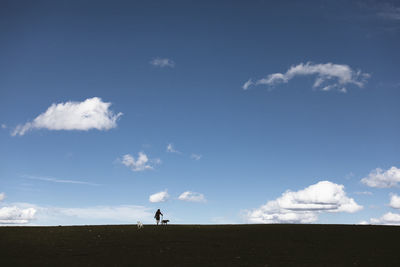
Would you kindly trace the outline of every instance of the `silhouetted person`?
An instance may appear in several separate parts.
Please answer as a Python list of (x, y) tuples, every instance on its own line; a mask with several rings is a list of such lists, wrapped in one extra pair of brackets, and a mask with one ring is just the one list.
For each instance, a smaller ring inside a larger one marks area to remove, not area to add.
[(163, 215), (160, 210), (161, 209), (158, 209), (155, 214), (154, 218), (155, 218), (158, 226), (160, 219), (160, 215), (163, 216)]

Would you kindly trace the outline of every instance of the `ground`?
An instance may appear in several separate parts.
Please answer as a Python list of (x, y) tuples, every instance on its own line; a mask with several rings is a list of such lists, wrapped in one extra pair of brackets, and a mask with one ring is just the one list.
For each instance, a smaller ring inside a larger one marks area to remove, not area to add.
[(398, 250), (398, 243), (400, 239), (400, 227), (394, 226), (346, 225), (294, 225), (278, 224), (274, 225), (171, 225), (165, 226), (145, 225), (143, 229), (138, 229), (136, 225), (80, 226), (36, 227), (0, 227), (0, 258), (1, 266), (169, 266), (400, 266), (400, 254)]

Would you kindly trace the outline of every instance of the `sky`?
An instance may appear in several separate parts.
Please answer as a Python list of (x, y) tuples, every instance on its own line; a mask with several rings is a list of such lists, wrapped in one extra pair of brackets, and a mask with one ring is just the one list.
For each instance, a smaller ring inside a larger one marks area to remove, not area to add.
[(396, 1), (151, 1), (24, 1), (0, 1), (0, 225), (63, 225), (156, 223), (153, 217), (158, 208), (172, 224), (314, 223), (329, 224), (400, 224), (400, 104), (400, 3)]

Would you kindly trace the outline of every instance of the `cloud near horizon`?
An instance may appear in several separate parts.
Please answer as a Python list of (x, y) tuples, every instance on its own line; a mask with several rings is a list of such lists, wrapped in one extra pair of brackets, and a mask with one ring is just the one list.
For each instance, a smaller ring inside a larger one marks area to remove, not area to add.
[(111, 103), (103, 102), (101, 98), (97, 97), (89, 98), (82, 102), (72, 102), (72, 101), (63, 103), (53, 104), (43, 113), (36, 117), (33, 121), (18, 125), (10, 135), (14, 136), (18, 135), (22, 136), (28, 131), (35, 129), (62, 130), (76, 130), (87, 131), (91, 129), (104, 130), (108, 130), (117, 127), (117, 119), (124, 114), (121, 113), (115, 114), (109, 109)]
[(376, 168), (376, 169), (370, 172), (368, 176), (361, 179), (361, 182), (366, 185), (370, 187), (381, 188), (389, 188), (394, 187), (398, 185), (400, 181), (400, 169), (394, 166), (391, 167), (391, 168), (385, 171), (380, 168)]
[[(153, 219), (153, 212), (150, 208), (138, 205), (113, 205), (77, 207), (38, 206), (34, 204), (24, 203), (16, 203), (12, 205), (21, 210), (31, 209), (35, 210), (35, 216), (34, 220), (29, 220), (29, 225), (67, 225), (79, 225), (98, 224), (131, 223), (135, 223), (139, 220), (145, 223), (150, 223)], [(20, 222), (16, 222), (13, 224), (23, 224)]]
[[(400, 215), (399, 213), (387, 212), (379, 218), (371, 218), (368, 223), (368, 221), (363, 221), (359, 223), (361, 224), (368, 224), (389, 225), (400, 225)], [(389, 206), (394, 209), (400, 209), (400, 196), (396, 194), (391, 194), (390, 202)]]
[[(386, 213), (382, 216), (379, 218), (371, 218), (370, 220), (370, 224), (374, 224), (389, 225), (400, 225), (400, 214), (396, 213), (395, 213), (390, 212)], [(367, 223), (366, 221), (365, 223)]]
[(248, 212), (245, 216), (247, 221), (251, 223), (311, 223), (317, 221), (319, 212), (345, 212), (352, 213), (361, 210), (363, 207), (357, 204), (353, 199), (346, 196), (343, 185), (339, 185), (328, 181), (321, 181), (304, 189), (294, 192), (289, 190), (283, 193), (280, 197), (275, 200), (269, 201), (264, 205), (259, 208)]
[(371, 74), (363, 73), (360, 70), (356, 71), (352, 69), (347, 65), (329, 63), (321, 64), (314, 64), (310, 62), (305, 63), (307, 64), (301, 63), (295, 66), (291, 66), (285, 73), (276, 73), (270, 74), (265, 78), (254, 81), (250, 78), (242, 87), (243, 90), (248, 90), (251, 86), (266, 85), (273, 86), (278, 84), (287, 83), (296, 76), (300, 76), (317, 75), (312, 88), (323, 90), (321, 91), (329, 91), (334, 89), (344, 93), (348, 92), (346, 86), (352, 84), (361, 88), (364, 86)]
[[(6, 206), (0, 207), (0, 224), (26, 224), (30, 222), (35, 219), (35, 215), (37, 211), (37, 210), (31, 207), (27, 208), (21, 208), (14, 205), (10, 206)], [(0, 202), (5, 199), (5, 195), (4, 193), (0, 193)]]

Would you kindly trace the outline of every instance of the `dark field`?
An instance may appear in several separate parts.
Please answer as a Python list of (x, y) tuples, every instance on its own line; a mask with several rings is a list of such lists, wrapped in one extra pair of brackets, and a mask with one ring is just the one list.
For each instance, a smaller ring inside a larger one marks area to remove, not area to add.
[(113, 225), (107, 226), (42, 227), (0, 227), (0, 266), (119, 266), (123, 265), (128, 266), (400, 266), (400, 227), (380, 226), (324, 225), (172, 225), (158, 227), (147, 225), (139, 231), (135, 225)]

